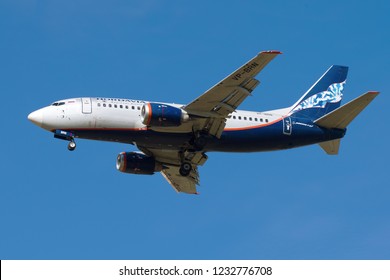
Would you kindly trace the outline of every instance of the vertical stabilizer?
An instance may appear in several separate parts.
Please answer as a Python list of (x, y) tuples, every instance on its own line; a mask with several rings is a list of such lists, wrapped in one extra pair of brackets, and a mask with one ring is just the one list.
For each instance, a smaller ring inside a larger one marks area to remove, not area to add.
[(344, 66), (332, 65), (319, 79), (291, 108), (290, 115), (297, 117), (309, 118), (310, 119), (315, 120), (339, 107), (343, 96), (343, 91), (347, 76), (348, 71), (348, 67)]

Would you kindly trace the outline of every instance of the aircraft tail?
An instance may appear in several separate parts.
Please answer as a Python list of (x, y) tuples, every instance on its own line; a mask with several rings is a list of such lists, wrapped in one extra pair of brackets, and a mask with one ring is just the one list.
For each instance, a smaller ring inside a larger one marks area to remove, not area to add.
[(338, 108), (339, 107), (343, 96), (342, 92), (346, 81), (348, 71), (348, 67), (344, 66), (332, 65), (309, 90), (291, 107), (289, 115), (296, 117), (308, 118), (314, 121), (319, 118)]
[[(380, 93), (378, 92), (372, 91), (366, 93), (344, 105), (325, 115), (314, 121), (316, 125), (329, 129), (346, 129), (348, 125), (352, 122), (363, 109), (370, 104), (373, 99)], [(329, 141), (320, 143), (319, 144), (326, 153), (330, 155), (334, 155), (338, 154), (339, 147), (340, 143), (340, 139), (337, 139)]]
[(324, 142), (319, 143), (320, 147), (329, 155), (337, 155), (339, 151), (340, 144), (340, 140), (342, 139), (334, 139), (336, 140), (332, 140)]
[(370, 91), (353, 100), (339, 108), (325, 115), (314, 121), (315, 124), (322, 127), (330, 129), (345, 129), (356, 116), (380, 93), (375, 91)]

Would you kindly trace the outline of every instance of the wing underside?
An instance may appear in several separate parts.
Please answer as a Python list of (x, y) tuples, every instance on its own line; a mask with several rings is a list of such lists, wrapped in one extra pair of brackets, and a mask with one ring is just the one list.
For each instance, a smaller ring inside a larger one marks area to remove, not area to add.
[[(150, 156), (153, 156), (156, 160), (162, 164), (163, 168), (161, 172), (163, 176), (174, 189), (178, 192), (182, 192), (190, 194), (197, 194), (197, 185), (199, 185), (200, 181), (198, 169), (198, 165), (202, 165), (207, 161), (207, 156), (204, 152), (187, 151), (169, 150), (148, 148), (144, 147), (138, 147), (141, 151)], [(190, 162), (192, 166), (192, 169), (188, 176), (182, 176), (179, 171), (180, 165), (183, 161)]]
[(199, 185), (199, 176), (198, 169), (195, 165), (192, 170), (191, 173), (187, 176), (181, 176), (179, 172), (179, 166), (171, 165), (165, 165), (164, 169), (161, 172), (162, 175), (174, 189), (178, 192), (182, 192), (190, 194), (197, 194), (197, 191), (196, 186)]
[(196, 99), (183, 108), (191, 115), (207, 118), (207, 121), (202, 123), (202, 127), (199, 129), (219, 138), (220, 138), (226, 123), (226, 119), (251, 93), (255, 89), (260, 82), (254, 78), (273, 58), (281, 53), (277, 51), (268, 51), (266, 52), (262, 52), (232, 73)]

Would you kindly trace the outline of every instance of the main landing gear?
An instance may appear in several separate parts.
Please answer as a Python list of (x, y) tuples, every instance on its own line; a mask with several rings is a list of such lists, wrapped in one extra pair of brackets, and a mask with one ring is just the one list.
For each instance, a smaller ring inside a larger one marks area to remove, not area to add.
[(192, 169), (192, 165), (188, 162), (183, 162), (180, 167), (179, 171), (180, 175), (185, 177), (189, 175)]
[(211, 137), (207, 132), (195, 132), (194, 135), (193, 139), (190, 142), (190, 143), (196, 151), (200, 151), (203, 150), (206, 145), (208, 141)]

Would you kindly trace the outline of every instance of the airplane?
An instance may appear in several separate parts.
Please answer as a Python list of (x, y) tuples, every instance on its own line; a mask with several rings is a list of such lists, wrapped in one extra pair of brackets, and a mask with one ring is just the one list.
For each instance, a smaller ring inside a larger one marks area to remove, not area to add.
[(198, 194), (199, 177), (198, 166), (204, 165), (208, 158), (206, 153), (215, 151), (224, 152), (256, 152), (282, 150), (314, 144), (319, 144), (328, 155), (338, 154), (340, 141), (345, 135), (347, 127), (350, 123), (380, 92), (370, 91), (340, 107), (349, 67), (332, 65), (294, 105), (285, 108), (262, 112), (238, 110), (238, 106), (248, 97), (259, 84), (259, 80), (255, 78), (269, 62), (282, 53), (278, 51), (263, 51), (250, 60), (231, 74), (186, 105), (121, 98), (87, 97), (64, 99), (28, 114), (28, 119), (36, 125), (53, 133), (55, 138), (69, 141), (68, 148), (72, 152), (76, 147), (75, 138), (126, 143), (134, 145), (139, 151), (119, 153), (116, 160), (116, 168), (120, 171), (126, 173), (151, 175), (159, 171), (176, 191), (191, 194)]

